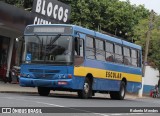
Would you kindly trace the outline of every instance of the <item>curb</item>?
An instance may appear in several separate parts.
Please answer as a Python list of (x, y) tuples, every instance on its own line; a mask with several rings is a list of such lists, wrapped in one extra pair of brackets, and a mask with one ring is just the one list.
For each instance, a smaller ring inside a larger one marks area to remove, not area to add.
[(27, 93), (34, 94), (38, 94), (38, 92), (32, 92), (20, 91), (0, 91), (0, 93), (23, 93), (21, 94), (25, 93), (23, 94)]
[[(24, 91), (0, 91), (0, 93), (14, 93), (27, 94), (27, 93), (32, 94), (38, 94), (38, 92), (34, 91), (36, 92)], [(138, 96), (134, 94), (130, 94), (129, 92), (129, 94), (127, 93), (125, 98), (128, 99), (128, 98), (131, 99), (140, 99), (151, 98), (148, 96), (138, 97)], [(56, 94), (60, 94), (68, 96), (69, 95), (76, 95), (72, 93), (71, 94), (65, 93), (54, 93)], [(103, 95), (103, 94), (99, 95), (94, 97), (98, 97), (99, 99), (99, 97), (102, 98), (107, 98), (104, 96)], [(50, 94), (55, 94), (53, 93), (52, 93)], [(108, 95), (107, 93), (106, 95)], [(101, 96), (101, 95), (102, 95), (102, 96)]]

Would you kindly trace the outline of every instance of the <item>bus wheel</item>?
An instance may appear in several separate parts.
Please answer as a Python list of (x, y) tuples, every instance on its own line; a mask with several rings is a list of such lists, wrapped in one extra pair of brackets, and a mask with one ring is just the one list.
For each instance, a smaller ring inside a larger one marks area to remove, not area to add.
[(124, 82), (125, 81), (122, 81), (120, 87), (120, 91), (116, 92), (118, 91), (114, 92), (116, 91), (112, 92), (110, 92), (110, 95), (111, 99), (122, 100), (124, 99), (126, 91), (126, 86)]
[(84, 83), (83, 88), (82, 90), (78, 91), (78, 97), (83, 98), (81, 99), (86, 99), (92, 96), (92, 91), (91, 86), (92, 88), (90, 80), (87, 78), (86, 78)]
[(40, 96), (48, 96), (50, 92), (50, 89), (46, 87), (38, 87), (38, 92)]

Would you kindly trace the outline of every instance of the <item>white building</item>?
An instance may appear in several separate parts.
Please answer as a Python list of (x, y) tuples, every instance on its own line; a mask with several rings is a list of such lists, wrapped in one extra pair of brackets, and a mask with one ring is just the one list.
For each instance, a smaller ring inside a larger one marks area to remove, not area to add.
[(153, 89), (156, 84), (158, 84), (159, 76), (159, 71), (155, 69), (150, 66), (146, 66), (145, 76), (143, 80), (143, 86), (144, 84), (143, 89), (143, 93), (145, 94), (149, 94), (150, 90)]

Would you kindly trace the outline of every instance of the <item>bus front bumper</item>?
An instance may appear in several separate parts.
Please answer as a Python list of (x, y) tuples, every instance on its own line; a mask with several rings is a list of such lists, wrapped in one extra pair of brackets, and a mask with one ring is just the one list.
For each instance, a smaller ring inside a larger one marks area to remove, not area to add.
[(72, 88), (72, 79), (63, 79), (59, 80), (61, 79), (57, 80), (53, 80), (41, 79), (35, 79), (20, 77), (19, 81), (20, 85), (20, 86), (25, 87), (43, 87), (58, 88)]

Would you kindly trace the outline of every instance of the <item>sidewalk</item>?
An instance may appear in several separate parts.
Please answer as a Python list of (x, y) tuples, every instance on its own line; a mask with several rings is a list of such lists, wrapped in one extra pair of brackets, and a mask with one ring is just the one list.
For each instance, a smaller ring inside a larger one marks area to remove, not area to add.
[[(18, 85), (20, 84), (15, 84), (5, 83), (1, 81), (0, 82), (0, 93), (31, 93), (38, 94), (36, 86), (35, 88), (31, 87), (22, 87)], [(51, 91), (51, 93), (62, 94), (66, 94), (77, 95), (77, 93), (75, 92), (71, 92), (57, 91)], [(139, 95), (134, 94), (127, 93), (125, 98), (134, 99), (140, 98), (137, 96)], [(109, 94), (104, 94), (96, 93), (95, 96), (98, 97), (109, 98)], [(144, 96), (141, 98), (148, 98), (148, 96)]]
[(0, 93), (4, 93), (2, 92), (7, 93), (13, 93), (11, 92), (16, 93), (28, 93), (26, 92), (33, 93), (37, 93), (37, 88), (27, 87), (23, 87), (19, 86), (19, 84), (3, 83), (5, 82), (0, 81)]

